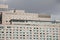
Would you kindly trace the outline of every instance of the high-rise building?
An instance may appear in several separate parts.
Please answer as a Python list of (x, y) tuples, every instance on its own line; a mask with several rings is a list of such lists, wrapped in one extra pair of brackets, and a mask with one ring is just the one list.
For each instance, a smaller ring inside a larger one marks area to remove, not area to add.
[(0, 12), (0, 40), (60, 40), (60, 22), (58, 21), (51, 21), (51, 16), (49, 15), (44, 14), (32, 13), (25, 13), (25, 11), (21, 10), (8, 10), (10, 11), (6, 11)]

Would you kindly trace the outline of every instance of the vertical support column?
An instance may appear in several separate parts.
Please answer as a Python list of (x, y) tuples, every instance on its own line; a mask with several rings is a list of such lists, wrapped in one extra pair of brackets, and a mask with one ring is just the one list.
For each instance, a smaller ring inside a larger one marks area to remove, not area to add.
[(4, 30), (5, 35), (4, 38), (5, 36), (4, 40), (6, 40), (6, 29), (7, 29), (5, 25), (3, 26), (5, 27)]
[(12, 31), (11, 35), (12, 34), (11, 38), (12, 36), (12, 40), (13, 40), (13, 29), (15, 28), (11, 27), (11, 33)]
[(38, 25), (38, 40), (40, 40), (40, 25)]

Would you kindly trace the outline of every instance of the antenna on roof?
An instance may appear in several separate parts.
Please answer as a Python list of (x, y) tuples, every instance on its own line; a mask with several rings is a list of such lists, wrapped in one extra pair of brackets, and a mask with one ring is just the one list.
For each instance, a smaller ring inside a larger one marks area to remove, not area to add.
[(16, 11), (16, 9), (14, 9), (14, 14)]

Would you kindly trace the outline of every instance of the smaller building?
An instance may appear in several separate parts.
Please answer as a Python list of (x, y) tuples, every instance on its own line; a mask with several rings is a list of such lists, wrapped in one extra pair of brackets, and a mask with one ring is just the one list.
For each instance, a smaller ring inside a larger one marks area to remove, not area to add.
[(8, 5), (0, 4), (0, 8), (8, 8)]

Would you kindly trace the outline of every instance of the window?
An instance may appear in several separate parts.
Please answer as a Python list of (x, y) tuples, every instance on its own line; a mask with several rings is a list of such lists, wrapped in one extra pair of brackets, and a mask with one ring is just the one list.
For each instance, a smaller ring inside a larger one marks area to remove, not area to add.
[(22, 39), (22, 37), (19, 38)]
[(47, 38), (47, 40), (53, 40), (51, 38)]
[(18, 37), (15, 38), (18, 39)]
[(8, 22), (7, 19), (6, 22)]
[(25, 36), (24, 34), (23, 36)]
[(11, 28), (9, 25), (7, 28)]
[(0, 27), (2, 29), (5, 27), (1, 26)]
[(25, 37), (22, 38), (25, 39)]
[(7, 31), (6, 33), (8, 33)]
[(33, 27), (35, 28), (33, 29), (39, 29), (37, 28)]
[(3, 31), (2, 33), (4, 33)]
[(25, 32), (22, 33), (25, 34)]
[(10, 31), (10, 33), (11, 33), (11, 32)]
[(31, 36), (30, 39), (32, 39)]

